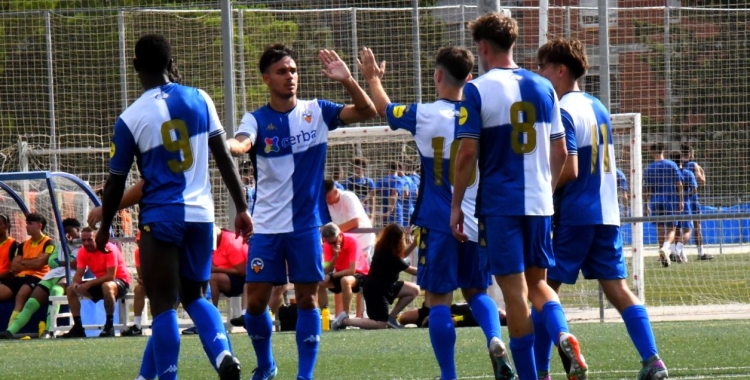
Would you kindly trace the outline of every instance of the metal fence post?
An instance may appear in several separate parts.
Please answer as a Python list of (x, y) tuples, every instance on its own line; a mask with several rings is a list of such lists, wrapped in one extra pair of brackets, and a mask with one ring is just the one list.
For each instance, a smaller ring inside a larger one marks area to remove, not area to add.
[(124, 12), (119, 10), (118, 15), (118, 32), (119, 46), (120, 80), (121, 102), (122, 110), (125, 110), (128, 106), (127, 81), (127, 69), (128, 65), (127, 62), (125, 34), (125, 29)]
[[(350, 11), (351, 13), (350, 18), (351, 16), (351, 46), (350, 46), (352, 57), (352, 61), (355, 62), (358, 56), (358, 50), (357, 21), (357, 7), (352, 7)], [(358, 65), (354, 62), (351, 67), (352, 67), (352, 73), (355, 80), (358, 80)], [(355, 144), (355, 153), (357, 156), (361, 156), (361, 144), (358, 140)], [(360, 122), (353, 125), (356, 126), (360, 126)]]
[(571, 13), (570, 6), (565, 6), (564, 11), (564, 35), (565, 39), (570, 39), (571, 35)]
[(539, 5), (539, 19), (538, 23), (539, 25), (538, 44), (540, 47), (545, 44), (547, 40), (548, 28), (548, 18), (549, 4), (549, 0), (540, 0)]
[(664, 21), (664, 52), (665, 74), (665, 133), (667, 141), (671, 143), (672, 137), (672, 89), (671, 66), (671, 55), (670, 32), (670, 8), (668, 4), (665, 8)]
[(244, 10), (238, 10), (238, 35), (239, 75), (242, 107), (243, 117), (247, 110), (246, 87), (246, 74), (244, 46)]
[[(236, 102), (234, 64), (233, 19), (232, 14), (231, 0), (221, 0), (221, 7), (222, 42), (223, 60), (224, 92), (224, 108), (225, 114), (224, 127), (228, 136), (234, 136), (236, 123)], [(229, 223), (232, 224), (236, 214), (236, 207), (230, 206), (235, 202), (227, 203), (227, 214), (229, 217)]]
[(460, 6), (461, 12), (461, 22), (459, 30), (460, 36), (460, 45), (461, 47), (465, 47), (466, 41), (466, 30), (465, 9), (465, 4), (461, 4)]
[(58, 171), (58, 159), (56, 150), (57, 148), (56, 123), (55, 101), (54, 86), (53, 60), (52, 45), (51, 16), (51, 11), (44, 11), (45, 19), (46, 50), (47, 58), (48, 92), (50, 127), (50, 149), (54, 152), (50, 155), (51, 171)]
[(422, 99), (422, 89), (421, 66), (420, 32), (419, 19), (419, 4), (418, 0), (413, 0), (412, 14), (413, 28), (414, 40), (413, 45), (415, 56), (415, 75), (416, 79), (415, 82), (416, 102), (421, 103)]

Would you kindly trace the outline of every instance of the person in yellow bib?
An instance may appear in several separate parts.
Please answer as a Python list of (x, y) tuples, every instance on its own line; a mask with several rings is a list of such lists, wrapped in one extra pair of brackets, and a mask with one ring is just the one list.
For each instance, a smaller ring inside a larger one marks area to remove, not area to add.
[(55, 253), (55, 245), (52, 239), (43, 233), (47, 223), (45, 218), (41, 214), (35, 213), (29, 213), (26, 217), (26, 230), (30, 238), (20, 245), (17, 253), (11, 263), (11, 270), (16, 277), (3, 283), (10, 288), (15, 296), (15, 307), (10, 318), (9, 325), (13, 322), (20, 313), (33, 290), (41, 280), (49, 271), (48, 261), (50, 256)]
[(11, 268), (11, 262), (14, 258), (17, 252), (19, 244), (14, 238), (9, 235), (11, 227), (9, 215), (0, 214), (0, 301), (5, 301), (12, 298), (14, 294), (12, 290), (6, 284), (14, 278)]

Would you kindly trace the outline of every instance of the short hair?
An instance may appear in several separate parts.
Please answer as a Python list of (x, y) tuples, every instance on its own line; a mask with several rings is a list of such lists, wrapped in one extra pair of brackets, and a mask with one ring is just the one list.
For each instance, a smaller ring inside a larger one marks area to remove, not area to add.
[(501, 51), (506, 52), (512, 48), (519, 34), (519, 29), (516, 20), (501, 13), (489, 13), (478, 17), (475, 21), (470, 23), (469, 27), (472, 33), (472, 37), (475, 42), (479, 42), (483, 40), (488, 41)]
[(95, 232), (95, 229), (90, 226), (85, 226), (81, 231), (81, 233), (91, 233)]
[(334, 165), (332, 169), (332, 175), (335, 177), (337, 177), (345, 174), (345, 172), (344, 168), (340, 165)]
[(681, 150), (682, 154), (687, 156), (690, 153), (694, 151), (693, 147), (689, 144), (687, 143), (683, 143), (682, 142), (680, 152)]
[(681, 162), (682, 155), (681, 154), (679, 151), (671, 151), (669, 154), (669, 159), (675, 162)]
[(0, 219), (1, 217), (4, 221), (4, 223), (8, 225), (7, 228), (9, 231), (11, 228), (10, 217), (6, 214), (4, 214), (0, 213)]
[(29, 222), (38, 222), (42, 224), (42, 230), (44, 230), (46, 226), (47, 222), (45, 217), (39, 213), (33, 212), (26, 215), (26, 221)]
[(164, 35), (156, 34), (146, 34), (137, 41), (135, 47), (135, 57), (138, 63), (138, 69), (143, 72), (157, 74), (162, 73), (168, 69), (169, 64), (172, 59), (171, 49), (171, 45)]
[(435, 59), (435, 65), (447, 71), (454, 83), (450, 84), (462, 85), (465, 83), (468, 76), (472, 71), (474, 64), (474, 59), (473, 54), (468, 50), (460, 47), (452, 46), (450, 47), (444, 47), (439, 50)]
[(396, 171), (401, 169), (401, 165), (399, 162), (395, 161), (391, 161), (388, 166), (390, 171)]
[(76, 228), (80, 229), (81, 228), (81, 224), (77, 219), (73, 218), (67, 218), (62, 221), (63, 230), (64, 229), (66, 229), (70, 227), (72, 228)]
[(579, 40), (575, 39), (566, 40), (562, 38), (556, 38), (546, 43), (538, 50), (537, 57), (540, 64), (544, 64), (548, 63), (564, 65), (569, 71), (573, 75), (574, 79), (578, 79), (584, 75), (589, 67), (587, 59), (586, 50), (584, 46)]
[(351, 161), (354, 166), (358, 166), (363, 168), (363, 169), (367, 168), (368, 162), (369, 162), (367, 158), (361, 157), (353, 157)]
[(326, 194), (335, 189), (335, 185), (333, 180), (329, 179), (324, 179), (323, 183), (324, 185), (324, 189)]
[(329, 238), (334, 237), (338, 237), (340, 233), (340, 229), (336, 224), (331, 222), (323, 226), (321, 232), (322, 237), (326, 239)]
[(658, 142), (653, 144), (652, 144), (650, 148), (650, 152), (659, 153), (661, 153), (665, 151), (665, 144), (662, 142)]
[(279, 43), (270, 46), (265, 49), (259, 61), (259, 69), (262, 75), (266, 72), (270, 66), (279, 61), (285, 57), (289, 57), (296, 62), (296, 52), (291, 48)]

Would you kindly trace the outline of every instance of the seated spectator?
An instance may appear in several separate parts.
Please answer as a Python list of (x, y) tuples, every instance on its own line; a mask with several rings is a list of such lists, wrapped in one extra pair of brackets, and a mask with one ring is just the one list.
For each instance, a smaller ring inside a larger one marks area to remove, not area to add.
[[(337, 189), (332, 180), (326, 179), (324, 182), (324, 188), (326, 192), (326, 200), (331, 218), (332, 222), (336, 224), (342, 232), (347, 232), (359, 228), (372, 228), (372, 223), (354, 192)], [(353, 235), (357, 238), (362, 254), (364, 254), (368, 261), (371, 260), (374, 251), (375, 237), (375, 233), (354, 233)]]
[[(466, 303), (451, 304), (451, 313), (453, 318), (453, 322), (456, 327), (475, 327), (479, 326), (478, 322), (474, 319), (470, 306)], [(429, 326), (429, 308), (423, 303), (422, 308), (409, 310), (401, 314), (398, 318), (399, 323), (403, 325), (413, 324), (421, 328), (425, 328)], [(505, 312), (502, 308), (498, 307), (501, 326), (507, 326)]]
[(29, 213), (26, 217), (26, 230), (30, 238), (20, 245), (16, 254), (11, 263), (11, 270), (16, 276), (2, 283), (8, 287), (15, 296), (15, 306), (8, 324), (10, 327), (21, 312), (26, 302), (39, 282), (49, 271), (48, 260), (55, 251), (55, 245), (51, 238), (43, 233), (46, 226), (46, 220), (40, 213)]
[(9, 234), (11, 227), (10, 218), (4, 214), (0, 214), (0, 302), (7, 300), (13, 297), (13, 292), (9, 287), (2, 284), (14, 278), (11, 269), (11, 263), (15, 257), (19, 246), (19, 243), (12, 237)]
[[(113, 325), (113, 320), (116, 300), (122, 298), (127, 294), (131, 280), (122, 254), (115, 244), (109, 242), (106, 246), (107, 252), (100, 252), (97, 248), (94, 239), (94, 230), (90, 227), (85, 227), (82, 232), (81, 237), (83, 245), (77, 254), (77, 269), (71, 285), (67, 289), (68, 304), (74, 321), (72, 329), (61, 337), (65, 338), (86, 337), (85, 331), (82, 324), (80, 314), (81, 308), (80, 297), (88, 298), (95, 302), (103, 299), (106, 315), (106, 322), (99, 337), (113, 337), (115, 333)], [(83, 274), (86, 268), (90, 269), (96, 277), (93, 281), (82, 282)]]
[[(21, 312), (5, 332), (0, 332), (0, 339), (13, 339), (15, 334), (25, 327), (34, 314), (43, 306), (47, 305), (50, 296), (60, 296), (64, 295), (67, 282), (66, 277), (66, 262), (65, 258), (59, 258), (63, 254), (59, 246), (48, 259), (48, 265), (50, 270), (41, 280), (32, 292), (30, 297), (25, 303)], [(80, 226), (80, 222), (73, 218), (63, 219), (63, 227), (69, 248), (73, 240), (80, 238), (79, 230)], [(39, 337), (45, 339), (53, 339), (55, 334), (48, 330), (51, 325), (50, 319), (52, 306), (48, 307), (47, 317), (44, 330)], [(70, 252), (72, 260), (70, 265), (72, 270), (75, 271), (75, 253), (71, 247)], [(56, 306), (59, 312), (59, 305)]]
[[(220, 293), (228, 297), (242, 296), (245, 282), (246, 266), (248, 251), (248, 246), (243, 240), (243, 236), (236, 237), (234, 232), (224, 229), (215, 228), (217, 247), (213, 253), (211, 274), (209, 282), (212, 294), (212, 301), (215, 306), (218, 306)], [(246, 307), (243, 302), (243, 309)]]
[(359, 292), (365, 281), (369, 268), (366, 261), (357, 260), (360, 250), (355, 236), (343, 233), (335, 223), (329, 223), (322, 227), (321, 235), (324, 241), (324, 278), (319, 287), (319, 302), (321, 310), (327, 308), (327, 288), (335, 294), (342, 293), (343, 309), (348, 315), (351, 305), (352, 295)]
[[(134, 318), (134, 324), (125, 331), (121, 332), (121, 336), (140, 336), (143, 334), (142, 329), (142, 315), (145, 305), (146, 292), (142, 280), (140, 268), (140, 254), (138, 246), (134, 252), (135, 265), (137, 277), (135, 286), (133, 290), (134, 296), (133, 304)], [(137, 232), (136, 239), (136, 243), (138, 243), (140, 239), (140, 231)]]
[[(369, 319), (350, 318), (346, 312), (340, 313), (332, 323), (332, 329), (337, 330), (344, 326), (352, 326), (367, 329), (401, 328), (396, 319), (398, 315), (419, 293), (419, 288), (416, 284), (399, 280), (399, 274), (403, 271), (415, 276), (418, 270), (404, 261), (416, 245), (414, 243), (407, 248), (407, 235), (399, 225), (391, 223), (381, 233), (377, 242), (369, 274), (363, 291)], [(399, 300), (389, 313), (389, 306), (397, 299)]]

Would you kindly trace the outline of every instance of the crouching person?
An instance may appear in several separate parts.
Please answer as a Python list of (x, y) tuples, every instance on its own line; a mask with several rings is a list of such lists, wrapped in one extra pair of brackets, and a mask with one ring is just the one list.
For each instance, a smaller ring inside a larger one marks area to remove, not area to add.
[[(80, 315), (81, 307), (80, 298), (88, 298), (95, 302), (103, 299), (106, 315), (106, 323), (99, 337), (111, 337), (115, 335), (113, 325), (113, 318), (116, 300), (123, 298), (128, 292), (131, 280), (121, 252), (116, 245), (110, 242), (106, 246), (107, 253), (99, 251), (94, 240), (95, 234), (93, 228), (87, 227), (82, 230), (81, 237), (83, 246), (79, 250), (77, 257), (77, 269), (71, 285), (67, 288), (67, 295), (70, 311), (73, 316), (74, 324), (70, 331), (61, 337), (65, 338), (86, 337)], [(83, 282), (82, 278), (87, 267), (95, 276), (94, 280)]]

